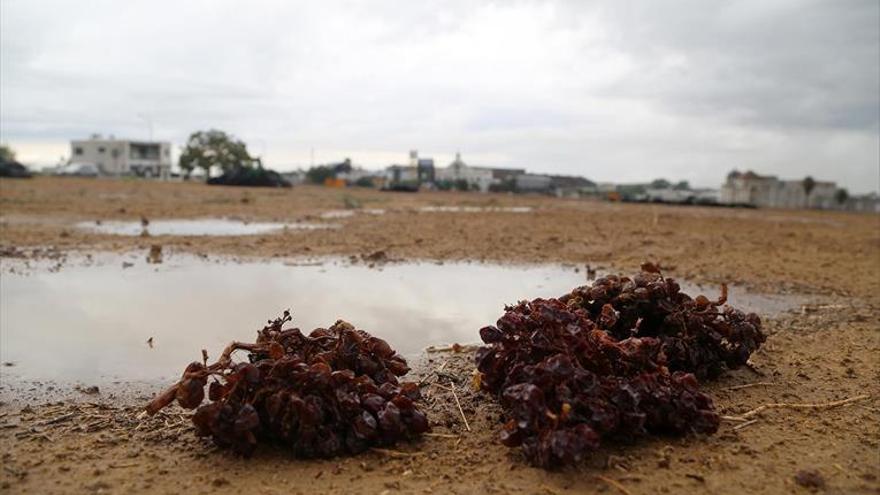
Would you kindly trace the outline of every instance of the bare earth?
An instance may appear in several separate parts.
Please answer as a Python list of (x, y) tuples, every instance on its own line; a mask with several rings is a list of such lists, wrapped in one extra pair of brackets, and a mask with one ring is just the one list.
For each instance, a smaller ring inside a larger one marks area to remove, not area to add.
[[(195, 437), (182, 409), (170, 408), (153, 418), (138, 418), (139, 402), (66, 402), (27, 406), (17, 403), (0, 405), (0, 491), (11, 493), (509, 493), (792, 493), (812, 491), (794, 482), (797, 472), (815, 469), (824, 481), (823, 493), (880, 493), (880, 216), (817, 212), (632, 205), (526, 196), (437, 193), (401, 194), (362, 190), (335, 190), (308, 186), (285, 190), (222, 188), (193, 184), (41, 178), (20, 181), (0, 180), (0, 255), (62, 258), (69, 252), (148, 250), (151, 245), (194, 253), (271, 257), (339, 255), (370, 259), (466, 259), (590, 264), (629, 273), (645, 260), (659, 261), (668, 275), (697, 281), (738, 283), (766, 292), (811, 294), (813, 303), (766, 322), (768, 343), (751, 358), (755, 370), (737, 370), (706, 386), (722, 414), (735, 416), (765, 404), (826, 404), (849, 398), (858, 399), (839, 407), (769, 408), (753, 417), (754, 422), (726, 421), (712, 437), (646, 438), (632, 445), (607, 444), (583, 466), (552, 472), (530, 468), (518, 453), (495, 442), (500, 412), (488, 397), (470, 391), (471, 355), (466, 352), (432, 352), (413, 374), (425, 380), (424, 394), (434, 433), (417, 443), (355, 457), (318, 461), (295, 460), (280, 450), (263, 447), (253, 459), (240, 459)], [(250, 220), (341, 224), (343, 228), (227, 238), (118, 237), (85, 233), (72, 227), (76, 221), (136, 220), (166, 218), (233, 217)], [(384, 215), (358, 214), (346, 218), (322, 219), (321, 212), (344, 209), (346, 205), (385, 209)], [(484, 206), (480, 212), (418, 212), (424, 206)], [(448, 387), (452, 379), (471, 431), (465, 425)], [(532, 207), (527, 213), (504, 211), (503, 207)], [(432, 373), (442, 365), (446, 374)]]

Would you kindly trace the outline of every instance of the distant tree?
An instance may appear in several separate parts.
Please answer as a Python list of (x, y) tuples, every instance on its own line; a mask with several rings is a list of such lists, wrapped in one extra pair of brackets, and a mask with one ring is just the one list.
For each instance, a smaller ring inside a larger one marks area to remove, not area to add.
[(666, 189), (671, 187), (672, 183), (665, 179), (655, 179), (650, 183), (650, 187), (656, 189)]
[(843, 205), (848, 200), (849, 196), (848, 190), (844, 188), (841, 188), (836, 191), (835, 195), (835, 199), (838, 204)]
[(319, 166), (311, 167), (306, 173), (306, 179), (310, 182), (317, 184), (323, 184), (327, 178), (331, 178), (335, 177), (335, 172), (334, 167), (321, 165)]
[(14, 150), (9, 146), (4, 144), (0, 144), (0, 161), (5, 162), (13, 162), (16, 158), (16, 154)]
[(338, 164), (334, 168), (335, 173), (349, 173), (353, 170), (351, 158), (345, 158), (344, 161)]
[(805, 194), (806, 206), (809, 207), (810, 203), (810, 196), (816, 185), (815, 180), (811, 176), (807, 176), (802, 182), (802, 184)]
[(179, 165), (187, 178), (195, 168), (205, 169), (206, 177), (209, 177), (211, 168), (217, 166), (225, 173), (235, 171), (242, 168), (252, 168), (256, 160), (259, 165), (259, 160), (251, 157), (244, 142), (222, 131), (213, 129), (206, 131), (198, 131), (191, 134), (184, 149), (179, 157)]
[(681, 181), (677, 183), (674, 187), (674, 189), (679, 190), (691, 190), (689, 182), (685, 180), (686, 181)]

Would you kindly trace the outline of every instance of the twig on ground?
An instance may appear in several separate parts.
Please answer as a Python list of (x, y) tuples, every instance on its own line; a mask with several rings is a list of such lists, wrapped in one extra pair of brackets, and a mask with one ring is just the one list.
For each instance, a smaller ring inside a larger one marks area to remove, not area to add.
[(466, 428), (468, 432), (471, 432), (471, 429), (461, 406), (459, 399), (455, 390), (455, 386), (454, 382), (450, 381), (450, 387), (457, 406), (463, 420)]
[(370, 450), (381, 454), (393, 457), (414, 457), (424, 455), (424, 452), (405, 452), (391, 449), (377, 448), (371, 448)]
[(733, 427), (733, 430), (739, 430), (747, 427), (759, 421), (755, 419), (753, 420), (747, 421), (737, 425)]
[(421, 386), (429, 379), (436, 374), (443, 371), (448, 363), (448, 359), (442, 363), (442, 365), (433, 372), (429, 373), (425, 376), (419, 381), (418, 385)]
[(744, 366), (748, 369), (755, 374), (759, 376), (765, 376), (765, 374), (757, 368), (754, 364), (750, 362), (746, 362)]
[(633, 495), (627, 488), (617, 481), (613, 479), (601, 475), (597, 475), (596, 478), (606, 483), (616, 489), (621, 493), (625, 495)]
[(721, 419), (726, 421), (745, 422), (749, 420), (745, 419), (744, 419), (738, 416), (734, 416), (724, 415), (719, 417), (721, 418)]
[(742, 385), (727, 387), (721, 390), (730, 391), (739, 390), (753, 387), (766, 386), (776, 386), (780, 384), (772, 382), (765, 382), (756, 382)]
[(431, 437), (443, 438), (456, 439), (460, 438), (460, 435), (446, 434), (437, 433), (433, 433), (427, 432), (429, 433), (425, 433), (421, 434), (424, 436)]
[(70, 413), (64, 414), (48, 420), (37, 423), (35, 426), (46, 426), (62, 422), (72, 418), (77, 414), (72, 412)]
[(760, 406), (738, 416), (726, 416), (721, 418), (736, 421), (746, 421), (750, 418), (768, 409), (807, 409), (820, 410), (833, 408), (842, 406), (869, 398), (869, 394), (865, 394), (846, 399), (824, 403), (771, 403)]
[(851, 473), (838, 463), (833, 463), (832, 466), (843, 474), (847, 476)]
[(430, 353), (447, 352), (453, 352), (457, 353), (462, 352), (468, 352), (476, 350), (480, 346), (476, 345), (462, 345), (457, 343), (450, 346), (442, 347), (435, 347), (433, 346), (426, 348), (426, 352)]
[(542, 484), (541, 487), (543, 490), (553, 495), (556, 495), (560, 493), (560, 492), (545, 484)]

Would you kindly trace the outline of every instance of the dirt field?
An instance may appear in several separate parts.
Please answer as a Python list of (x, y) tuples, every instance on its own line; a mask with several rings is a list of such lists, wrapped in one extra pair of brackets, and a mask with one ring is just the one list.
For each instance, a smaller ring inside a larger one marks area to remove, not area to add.
[[(430, 384), (424, 391), (434, 434), (418, 443), (356, 457), (324, 461), (298, 461), (272, 449), (263, 449), (251, 460), (237, 458), (195, 438), (179, 408), (147, 420), (138, 419), (138, 402), (119, 404), (71, 402), (23, 407), (19, 404), (0, 405), (1, 491), (13, 493), (91, 492), (226, 493), (792, 493), (811, 491), (795, 482), (797, 472), (815, 469), (824, 481), (823, 493), (880, 493), (880, 251), (880, 216), (837, 213), (633, 205), (527, 196), (432, 193), (407, 194), (303, 187), (286, 190), (219, 188), (196, 184), (42, 178), (18, 181), (0, 180), (0, 250), (4, 256), (61, 256), (70, 251), (148, 250), (152, 243), (194, 253), (254, 256), (306, 256), (337, 255), (376, 258), (572, 262), (631, 272), (647, 259), (661, 263), (668, 275), (697, 281), (737, 283), (766, 292), (811, 294), (813, 302), (782, 317), (765, 321), (769, 341), (752, 358), (754, 369), (737, 370), (706, 386), (722, 415), (734, 415), (771, 403), (824, 403), (862, 396), (842, 407), (768, 409), (747, 424), (727, 420), (712, 437), (648, 438), (633, 445), (607, 445), (585, 465), (552, 473), (528, 467), (519, 454), (496, 443), (499, 410), (485, 397), (466, 387), (472, 367), (469, 354), (438, 353), (416, 370), (416, 377), (430, 375), (439, 365), (459, 378), (463, 410), (472, 431), (467, 431), (447, 389)], [(227, 217), (252, 220), (341, 224), (341, 228), (244, 237), (119, 237), (87, 233), (71, 226), (78, 221), (141, 219)], [(385, 213), (325, 219), (321, 213), (348, 208), (383, 209)], [(418, 211), (425, 206), (483, 207), (483, 211)], [(531, 207), (531, 212), (512, 212), (506, 207)]]

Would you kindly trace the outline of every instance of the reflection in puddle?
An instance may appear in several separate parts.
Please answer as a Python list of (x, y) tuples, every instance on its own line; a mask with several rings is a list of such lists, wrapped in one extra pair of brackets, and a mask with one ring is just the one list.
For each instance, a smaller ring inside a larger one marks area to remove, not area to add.
[(205, 219), (154, 220), (144, 227), (140, 221), (104, 221), (100, 223), (92, 222), (81, 222), (76, 225), (77, 228), (103, 234), (130, 236), (141, 236), (145, 230), (149, 235), (160, 236), (164, 235), (177, 236), (231, 236), (252, 235), (277, 232), (287, 229), (306, 230), (336, 228), (340, 226), (332, 224), (319, 224), (299, 223), (289, 224), (273, 222), (245, 222), (229, 219)]
[[(231, 340), (252, 340), (262, 323), (290, 307), (297, 325), (304, 330), (329, 326), (341, 317), (388, 341), (401, 352), (414, 356), (427, 345), (475, 341), (479, 327), (496, 320), (504, 304), (528, 297), (556, 295), (583, 281), (583, 274), (559, 267), (512, 267), (459, 263), (390, 264), (379, 270), (330, 262), (315, 266), (287, 266), (283, 262), (209, 263), (190, 256), (176, 255), (157, 267), (139, 263), (124, 270), (120, 268), (123, 258), (101, 266), (67, 266), (59, 273), (36, 272), (27, 276), (4, 273), (0, 317), (3, 329), (0, 361), (17, 363), (9, 371), (26, 379), (101, 381), (116, 378), (140, 380), (171, 377), (184, 364), (198, 358), (203, 347), (214, 355)], [(151, 350), (146, 341), (152, 337), (154, 346)]]
[(451, 212), (456, 213), (460, 212), (469, 213), (494, 212), (517, 213), (527, 213), (533, 211), (532, 207), (525, 206), (503, 207), (487, 207), (465, 206), (425, 206), (418, 209), (419, 212), (425, 212), (429, 213), (436, 212)]
[[(340, 317), (385, 340), (402, 353), (412, 358), (427, 346), (477, 342), (479, 328), (494, 321), (503, 313), (503, 305), (527, 298), (558, 296), (585, 282), (583, 272), (559, 265), (517, 266), (470, 263), (416, 263), (390, 264), (378, 269), (326, 260), (319, 264), (286, 264), (282, 261), (226, 262), (207, 262), (191, 255), (174, 255), (158, 267), (139, 262), (126, 270), (120, 267), (125, 257), (108, 257), (105, 264), (66, 267), (59, 273), (34, 272), (30, 275), (3, 273), (0, 303), (0, 361), (16, 364), (3, 370), (6, 379), (101, 383), (113, 380), (171, 380), (186, 362), (200, 359), (202, 347), (213, 357), (231, 340), (251, 341), (264, 322), (290, 307), (297, 325), (305, 331), (331, 325)], [(755, 296), (732, 290), (731, 301), (741, 308), (759, 311), (763, 315), (793, 307), (793, 300), (775, 296)]]

